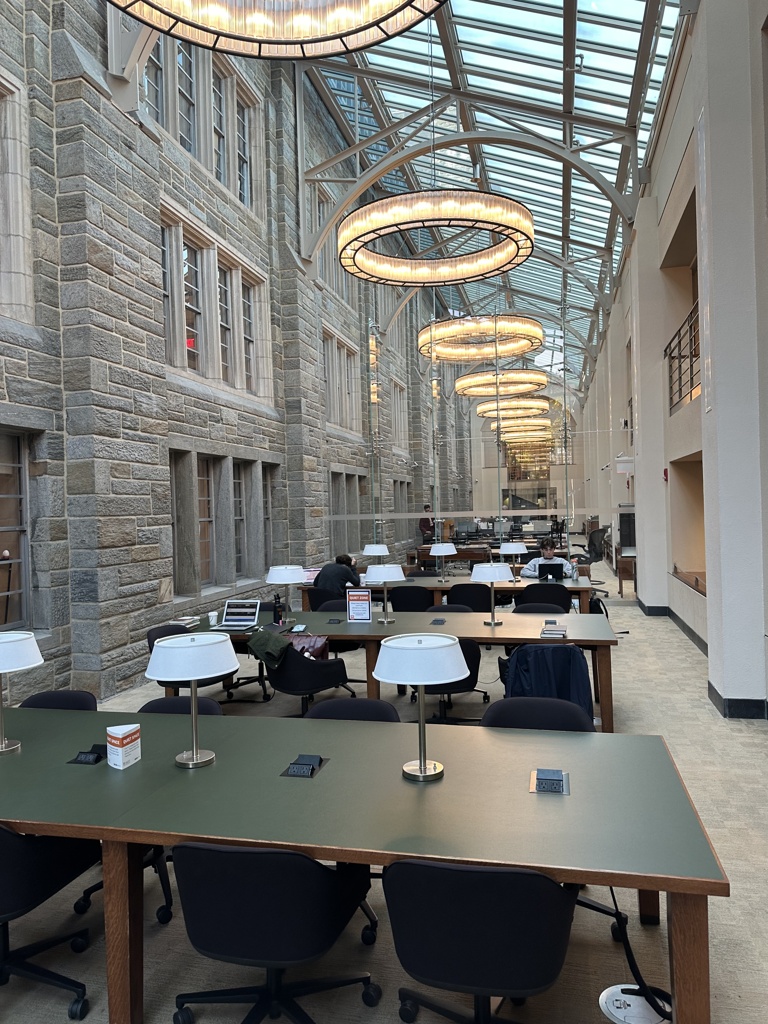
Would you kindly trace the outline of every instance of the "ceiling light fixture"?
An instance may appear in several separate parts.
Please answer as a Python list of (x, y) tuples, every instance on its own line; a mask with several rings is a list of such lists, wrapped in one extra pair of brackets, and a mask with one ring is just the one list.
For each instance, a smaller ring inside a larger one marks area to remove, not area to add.
[(490, 422), (490, 429), (493, 431), (500, 430), (502, 433), (507, 432), (519, 432), (532, 429), (537, 430), (551, 430), (552, 423), (550, 419), (546, 417), (517, 418), (509, 419), (503, 416), (500, 420)]
[(535, 397), (517, 398), (513, 397), (496, 399), (478, 404), (475, 410), (478, 416), (489, 418), (495, 418), (500, 414), (502, 418), (524, 418), (543, 415), (550, 411), (550, 403), (548, 399)]
[(155, 29), (171, 36), (212, 50), (253, 57), (290, 60), (326, 57), (364, 49), (401, 34), (434, 13), (446, 0), (307, 0), (301, 5), (289, 0), (109, 0), (113, 5)]
[(497, 396), (518, 396), (533, 393), (547, 387), (548, 379), (545, 371), (526, 369), (501, 370), (498, 374), (492, 370), (485, 370), (463, 375), (455, 380), (455, 393), (470, 397), (489, 398)]
[(517, 357), (541, 348), (544, 340), (544, 331), (541, 323), (531, 318), (510, 313), (494, 315), (469, 316), (433, 322), (421, 329), (418, 335), (418, 350), (421, 355), (429, 357), (433, 352), (436, 359), (457, 362), (469, 362), (486, 361)]
[[(469, 190), (453, 189), (402, 193), (371, 202), (353, 211), (344, 218), (338, 228), (338, 252), (342, 267), (354, 276), (382, 284), (416, 286), (437, 286), (481, 280), (509, 271), (526, 260), (533, 250), (534, 230), (532, 214), (524, 205), (502, 196)], [(370, 244), (391, 234), (443, 227), (484, 231), (501, 238), (473, 251), (443, 258), (403, 257), (376, 252)]]

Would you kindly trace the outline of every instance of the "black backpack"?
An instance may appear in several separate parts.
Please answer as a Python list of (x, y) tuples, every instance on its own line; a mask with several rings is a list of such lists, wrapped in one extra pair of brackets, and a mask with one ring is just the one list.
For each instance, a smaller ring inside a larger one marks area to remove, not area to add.
[(598, 597), (593, 590), (589, 600), (589, 613), (594, 614), (604, 614), (607, 618), (609, 617), (606, 605), (602, 599)]

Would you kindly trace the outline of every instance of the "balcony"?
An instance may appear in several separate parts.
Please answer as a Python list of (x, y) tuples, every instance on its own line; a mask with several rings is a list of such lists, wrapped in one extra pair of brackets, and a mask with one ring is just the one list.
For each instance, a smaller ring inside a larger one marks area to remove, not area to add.
[(670, 415), (701, 394), (698, 303), (696, 303), (684, 322), (665, 348), (664, 355), (668, 362), (669, 408)]

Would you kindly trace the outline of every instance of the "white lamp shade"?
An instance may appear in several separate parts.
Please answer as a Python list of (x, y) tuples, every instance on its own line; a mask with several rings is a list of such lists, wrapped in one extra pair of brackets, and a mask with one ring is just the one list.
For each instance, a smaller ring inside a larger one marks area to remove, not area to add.
[(229, 636), (223, 633), (192, 633), (162, 638), (155, 642), (145, 674), (147, 678), (158, 682), (184, 680), (202, 680), (226, 675), (237, 671), (240, 666)]
[(39, 650), (34, 633), (25, 631), (0, 632), (0, 672), (5, 673), (27, 669), (43, 663), (43, 658)]
[(281, 566), (271, 566), (265, 579), (265, 583), (272, 584), (285, 585), (303, 583), (305, 578), (305, 573), (303, 567), (299, 565), (279, 565)]
[(430, 555), (437, 556), (445, 556), (457, 554), (457, 550), (454, 544), (450, 542), (446, 542), (444, 543), (436, 543), (431, 545), (430, 550)]
[(365, 574), (366, 585), (404, 581), (405, 577), (401, 566), (392, 564), (369, 565)]
[(469, 672), (457, 637), (443, 634), (405, 634), (387, 638), (382, 641), (377, 662), (372, 674), (380, 682), (414, 686), (445, 684), (466, 678)]
[(526, 546), (523, 542), (503, 542), (500, 546), (499, 550), (501, 555), (511, 555), (526, 554), (528, 550)]
[(510, 566), (504, 562), (491, 562), (487, 563), (479, 563), (475, 564), (472, 570), (471, 577), (472, 581), (485, 583), (509, 581), (512, 580), (513, 576)]
[(365, 556), (385, 556), (389, 554), (388, 546), (384, 544), (375, 544), (371, 543), (365, 545), (362, 554)]

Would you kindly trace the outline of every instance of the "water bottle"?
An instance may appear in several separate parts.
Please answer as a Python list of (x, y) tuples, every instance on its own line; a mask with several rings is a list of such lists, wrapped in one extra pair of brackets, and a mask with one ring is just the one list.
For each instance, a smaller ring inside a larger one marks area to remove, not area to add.
[(278, 624), (282, 624), (283, 614), (283, 608), (279, 594), (275, 594), (273, 606), (273, 623)]

